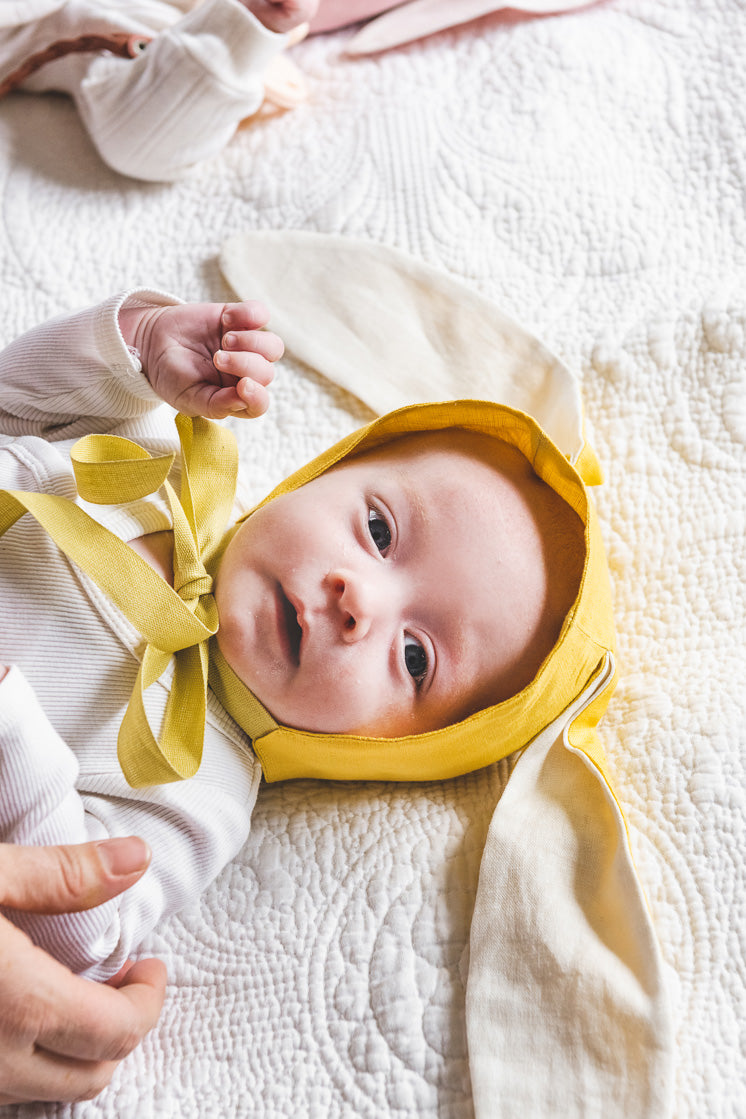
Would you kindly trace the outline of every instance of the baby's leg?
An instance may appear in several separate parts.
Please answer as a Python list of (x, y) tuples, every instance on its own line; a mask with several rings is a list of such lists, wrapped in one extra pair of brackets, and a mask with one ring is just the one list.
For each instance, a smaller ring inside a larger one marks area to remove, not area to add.
[[(28, 845), (52, 845), (74, 843), (109, 838), (101, 823), (85, 811), (75, 786), (79, 766), (73, 753), (48, 721), (32, 689), (18, 668), (13, 666), (0, 684), (0, 841)], [(114, 974), (126, 960), (127, 946), (121, 942), (119, 913), (120, 897), (97, 907), (77, 914), (45, 915), (2, 909), (5, 916), (30, 936), (32, 940), (75, 972), (84, 972), (105, 962), (105, 974)]]

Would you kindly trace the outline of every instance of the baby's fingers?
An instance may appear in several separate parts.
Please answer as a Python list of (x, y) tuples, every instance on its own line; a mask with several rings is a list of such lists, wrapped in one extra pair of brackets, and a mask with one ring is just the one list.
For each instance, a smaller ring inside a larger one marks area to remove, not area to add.
[(266, 388), (249, 378), (244, 378), (234, 386), (216, 390), (211, 396), (209, 404), (209, 417), (219, 419), (231, 415), (241, 418), (254, 418), (264, 414), (267, 410), (270, 402), (269, 394)]
[(239, 303), (225, 304), (221, 317), (222, 330), (254, 330), (264, 327), (269, 320), (270, 315), (266, 305), (257, 300), (246, 300)]
[(233, 352), (251, 352), (259, 354), (271, 362), (278, 360), (284, 354), (284, 345), (281, 339), (275, 334), (269, 331), (259, 330), (233, 330), (223, 335), (222, 347)]
[(274, 377), (274, 368), (270, 361), (258, 353), (243, 351), (234, 351), (221, 349), (216, 352), (213, 359), (215, 367), (220, 373), (229, 375), (238, 379), (249, 378), (263, 386), (269, 385)]

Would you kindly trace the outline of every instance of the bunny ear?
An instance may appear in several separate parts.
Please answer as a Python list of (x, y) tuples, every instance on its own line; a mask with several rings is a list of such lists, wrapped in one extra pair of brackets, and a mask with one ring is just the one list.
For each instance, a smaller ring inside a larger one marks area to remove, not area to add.
[[(533, 1119), (553, 1115), (571, 1119), (597, 1115), (609, 1119), (664, 1119), (671, 1114), (673, 1091), (673, 1036), (659, 949), (632, 859), (624, 818), (602, 771), (590, 758), (601, 749), (589, 746), (590, 727), (583, 727), (583, 752), (573, 746), (574, 727), (551, 727), (520, 756), (495, 811), (486, 842), (472, 924), (466, 1004), (468, 1047), (476, 1119), (505, 1115)], [(572, 705), (593, 702), (587, 694)]]
[(568, 368), (527, 331), (499, 311), (496, 305), (447, 275), (398, 250), (369, 241), (319, 233), (259, 231), (236, 235), (223, 246), (220, 263), (225, 277), (240, 297), (261, 297), (271, 308), (273, 329), (282, 336), (288, 353), (349, 391), (379, 414), (413, 403), (477, 397), (495, 401), (531, 414), (565, 455), (574, 463), (584, 447), (582, 407), (578, 384)]
[[(608, 1119), (666, 1119), (672, 1092), (672, 1040), (659, 951), (633, 863), (623, 815), (611, 789), (595, 726), (608, 700), (615, 673), (610, 644), (598, 671), (578, 697), (525, 747), (494, 813), (483, 856), (472, 927), (466, 1006), (470, 1066), (477, 1119), (603, 1116)], [(534, 338), (490, 303), (454, 280), (393, 249), (349, 238), (295, 232), (249, 234), (234, 238), (223, 250), (222, 267), (238, 294), (262, 296), (272, 308), (272, 322), (292, 354), (382, 412), (420, 401), (482, 396), (532, 414), (590, 485), (601, 479), (594, 454), (583, 441), (581, 396), (571, 372)], [(604, 564), (588, 569), (585, 626), (611, 615)]]
[(508, 4), (485, 0), (412, 0), (398, 6), (366, 24), (345, 47), (345, 54), (356, 56), (382, 51), (476, 19), (488, 14), (508, 9), (532, 15), (553, 14), (588, 6), (593, 0), (512, 0)]

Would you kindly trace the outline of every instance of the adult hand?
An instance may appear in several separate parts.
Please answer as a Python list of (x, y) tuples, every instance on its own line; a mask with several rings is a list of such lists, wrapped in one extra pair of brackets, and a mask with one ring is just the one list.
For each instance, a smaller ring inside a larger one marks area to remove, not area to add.
[(278, 336), (264, 329), (270, 315), (264, 305), (255, 300), (229, 304), (195, 303), (170, 306), (124, 307), (119, 310), (119, 323), (125, 341), (139, 351), (143, 370), (154, 391), (165, 401), (185, 414), (219, 419), (232, 415), (250, 418), (264, 414), (269, 404), (267, 388), (274, 376), (272, 363), (282, 356), (285, 347)]
[[(115, 979), (116, 986), (96, 984), (76, 976), (36, 946), (21, 931), (0, 916), (0, 1104), (34, 1101), (72, 1101), (93, 1098), (107, 1085), (118, 1062), (130, 1052), (157, 1021), (165, 993), (166, 971), (160, 960), (140, 960)], [(0, 844), (0, 904), (13, 908), (44, 913), (61, 913), (88, 909), (114, 897), (139, 879), (150, 861), (150, 851), (142, 840), (131, 837), (64, 847), (31, 848)]]

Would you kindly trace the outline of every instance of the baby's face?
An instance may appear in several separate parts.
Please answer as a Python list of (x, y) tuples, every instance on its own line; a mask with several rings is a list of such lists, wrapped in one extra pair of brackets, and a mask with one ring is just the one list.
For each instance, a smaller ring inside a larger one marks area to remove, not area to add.
[(531, 680), (546, 649), (537, 654), (547, 588), (545, 553), (530, 508), (530, 469), (518, 452), (497, 443), (497, 470), (493, 441), (461, 432), (405, 438), (333, 469), (299, 489), (271, 501), (243, 523), (227, 548), (217, 577), (216, 597), (220, 621), (218, 643), (230, 666), (280, 723), (309, 731), (393, 737), (437, 729), (512, 695)]

